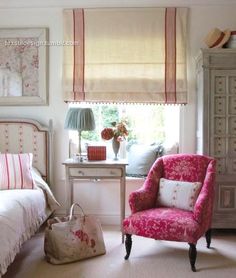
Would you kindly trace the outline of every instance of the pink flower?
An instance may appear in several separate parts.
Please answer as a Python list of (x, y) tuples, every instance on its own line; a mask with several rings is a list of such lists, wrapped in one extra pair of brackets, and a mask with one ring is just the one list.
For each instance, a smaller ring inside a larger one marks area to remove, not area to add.
[(101, 135), (102, 139), (109, 140), (113, 138), (114, 137), (114, 133), (112, 128), (104, 128), (101, 133)]
[(104, 128), (101, 133), (101, 135), (102, 139), (109, 140), (113, 138), (114, 138), (119, 142), (123, 141), (128, 134), (128, 129), (127, 131), (126, 123), (123, 121), (122, 121), (118, 123), (114, 122), (110, 124), (114, 127), (112, 128)]

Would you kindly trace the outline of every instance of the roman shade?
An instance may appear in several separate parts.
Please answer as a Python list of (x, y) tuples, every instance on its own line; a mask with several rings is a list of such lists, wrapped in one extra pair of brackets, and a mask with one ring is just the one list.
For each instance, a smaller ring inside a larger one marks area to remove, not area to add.
[(117, 8), (95, 9), (70, 9), (64, 10), (64, 64), (63, 68), (64, 100), (69, 101), (145, 103), (170, 103), (185, 104), (187, 100), (186, 61), (186, 34), (187, 8), (174, 8)]

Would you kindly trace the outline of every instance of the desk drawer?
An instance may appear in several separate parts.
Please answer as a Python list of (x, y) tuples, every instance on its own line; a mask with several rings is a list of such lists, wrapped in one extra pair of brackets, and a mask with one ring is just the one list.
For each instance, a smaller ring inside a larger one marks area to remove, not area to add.
[(122, 175), (122, 169), (114, 168), (71, 168), (69, 169), (70, 173), (70, 176), (77, 177), (121, 177)]

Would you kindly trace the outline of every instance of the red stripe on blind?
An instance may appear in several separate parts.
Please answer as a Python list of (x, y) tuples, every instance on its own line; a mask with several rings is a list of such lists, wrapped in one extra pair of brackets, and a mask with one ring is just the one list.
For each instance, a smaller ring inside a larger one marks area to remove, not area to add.
[(84, 100), (84, 59), (85, 61), (84, 54), (84, 10), (82, 9), (74, 9), (73, 12), (73, 17), (74, 39), (74, 60), (73, 65), (74, 63), (73, 72), (73, 84), (74, 100)]
[[(73, 64), (73, 92), (74, 96), (73, 94), (73, 99), (75, 99), (75, 81), (76, 83), (75, 78), (76, 72), (75, 74), (76, 69), (75, 64), (75, 45), (72, 47), (74, 47), (73, 50), (74, 59)], [(73, 10), (73, 27), (74, 35), (73, 33), (74, 37), (74, 45), (75, 43), (75, 10)]]
[(81, 24), (83, 29), (82, 30), (81, 46), (82, 66), (82, 73), (81, 77), (82, 87), (82, 99), (85, 100), (84, 84), (84, 80), (85, 80), (84, 76), (85, 68), (84, 70), (85, 64), (85, 53), (84, 49), (85, 45), (85, 31), (84, 14), (84, 9), (82, 9), (82, 24)]
[(165, 102), (168, 103), (176, 103), (176, 8), (166, 8), (165, 15)]

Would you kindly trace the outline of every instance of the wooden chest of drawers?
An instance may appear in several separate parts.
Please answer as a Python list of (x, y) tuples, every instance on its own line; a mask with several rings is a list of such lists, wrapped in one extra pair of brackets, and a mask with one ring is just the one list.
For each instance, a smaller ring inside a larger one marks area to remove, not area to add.
[(217, 169), (214, 212), (213, 221), (213, 228), (236, 228), (236, 49), (203, 49), (197, 59), (197, 98), (198, 102), (197, 109), (197, 146), (196, 148), (198, 153), (205, 154), (216, 158), (217, 162)]

